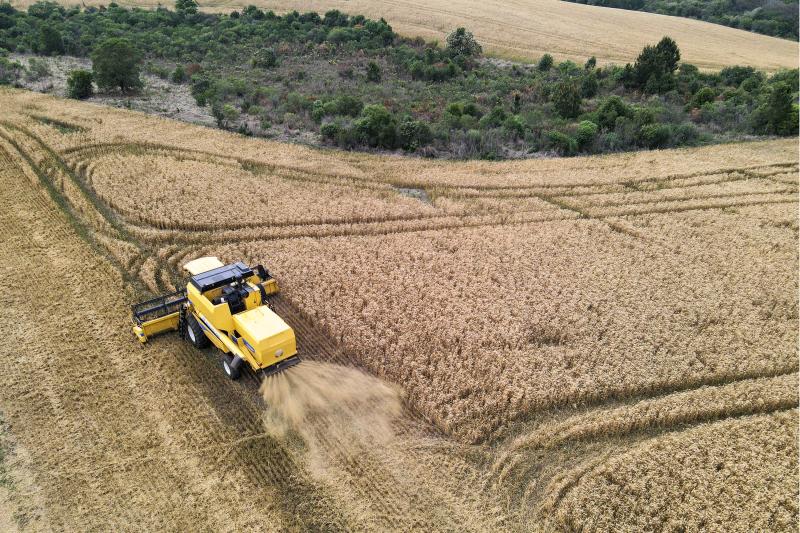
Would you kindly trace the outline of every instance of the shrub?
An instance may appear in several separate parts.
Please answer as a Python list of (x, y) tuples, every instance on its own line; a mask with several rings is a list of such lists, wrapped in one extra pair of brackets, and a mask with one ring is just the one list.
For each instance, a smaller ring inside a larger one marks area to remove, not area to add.
[(398, 141), (401, 147), (409, 151), (413, 151), (430, 143), (433, 137), (430, 127), (424, 122), (407, 118), (401, 122), (398, 128)]
[(490, 112), (482, 117), (479, 122), (481, 128), (484, 129), (501, 126), (508, 116), (501, 106), (495, 106)]
[(708, 87), (704, 87), (697, 91), (694, 95), (691, 100), (689, 107), (692, 108), (701, 108), (704, 104), (713, 102), (716, 98), (716, 94), (712, 88)]
[(583, 75), (581, 79), (580, 91), (583, 98), (590, 98), (594, 97), (597, 93), (599, 88), (597, 77), (594, 73)]
[(198, 5), (195, 0), (176, 0), (175, 4), (175, 8), (176, 12), (186, 15), (195, 15), (198, 11)]
[(580, 122), (576, 135), (576, 139), (579, 147), (583, 149), (591, 145), (594, 141), (597, 135), (599, 129), (598, 125), (588, 120)]
[(48, 24), (41, 26), (40, 33), (40, 38), (39, 51), (45, 55), (62, 55), (65, 49), (63, 40), (60, 32), (52, 26)]
[(577, 152), (577, 148), (578, 148), (576, 140), (572, 137), (564, 133), (557, 131), (552, 131), (547, 133), (548, 146), (552, 149), (556, 150), (560, 155), (572, 155)]
[(359, 119), (354, 123), (354, 129), (357, 136), (360, 141), (370, 146), (375, 147), (394, 148), (396, 145), (396, 121), (393, 115), (382, 105), (368, 105), (363, 109)]
[(142, 84), (139, 75), (139, 66), (142, 57), (140, 52), (135, 48), (129, 40), (122, 38), (111, 38), (99, 45), (92, 53), (94, 78), (98, 86), (102, 89), (109, 89), (119, 87), (122, 92), (132, 89), (140, 88)]
[(338, 136), (342, 129), (340, 125), (334, 122), (324, 123), (320, 128), (320, 132), (323, 138), (330, 140), (335, 140)]
[(462, 64), (472, 58), (480, 56), (482, 52), (482, 48), (479, 43), (475, 40), (473, 34), (461, 26), (453, 32), (449, 34), (447, 38), (446, 53), (455, 59), (459, 60)]
[(251, 65), (256, 68), (272, 68), (278, 65), (278, 58), (274, 48), (262, 48), (255, 52), (251, 60)]
[(640, 145), (651, 149), (660, 148), (667, 146), (671, 137), (671, 129), (669, 125), (663, 124), (646, 124), (639, 129), (638, 141)]
[(0, 55), (0, 85), (13, 85), (17, 83), (23, 68), (19, 62), (9, 60), (9, 59)]
[(503, 124), (503, 128), (506, 133), (512, 137), (516, 139), (524, 137), (525, 131), (525, 123), (522, 118), (518, 115), (512, 115), (507, 117)]
[(48, 76), (51, 74), (48, 64), (45, 60), (31, 57), (28, 62), (28, 66), (26, 70), (26, 79), (29, 81), (36, 81)]
[(752, 115), (753, 128), (758, 133), (782, 135), (790, 135), (798, 132), (798, 114), (792, 89), (788, 83), (780, 82), (770, 87), (769, 92)]
[(584, 69), (588, 71), (593, 70), (596, 68), (597, 61), (595, 56), (591, 56), (586, 62), (584, 66)]
[(84, 99), (90, 97), (93, 93), (93, 74), (89, 71), (81, 69), (70, 71), (67, 81), (67, 94), (70, 98), (79, 99)]
[(736, 87), (740, 86), (743, 81), (753, 76), (763, 75), (757, 72), (753, 67), (743, 66), (732, 66), (723, 68), (720, 72), (720, 76), (725, 84)]
[(634, 113), (632, 108), (627, 104), (618, 96), (611, 96), (603, 102), (597, 111), (598, 125), (602, 128), (610, 130), (614, 128), (618, 117), (623, 117), (632, 118)]
[(182, 66), (178, 65), (172, 73), (171, 76), (171, 80), (175, 83), (184, 83), (188, 78), (186, 72)]
[(366, 77), (368, 81), (373, 82), (381, 82), (381, 71), (379, 65), (373, 61), (370, 61), (367, 66), (366, 73)]
[(537, 67), (539, 71), (545, 72), (549, 71), (552, 67), (554, 63), (553, 57), (549, 54), (544, 54), (540, 59), (538, 63)]
[(575, 118), (580, 114), (581, 98), (580, 92), (576, 83), (574, 80), (565, 80), (556, 85), (552, 97), (553, 104), (560, 115), (565, 118)]

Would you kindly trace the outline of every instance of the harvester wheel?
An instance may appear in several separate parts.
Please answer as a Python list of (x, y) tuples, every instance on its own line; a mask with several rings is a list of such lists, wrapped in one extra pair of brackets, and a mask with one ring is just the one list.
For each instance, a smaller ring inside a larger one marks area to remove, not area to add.
[(210, 343), (209, 339), (205, 335), (196, 319), (193, 315), (189, 314), (186, 320), (186, 329), (185, 336), (194, 346), (200, 349), (207, 347)]
[(229, 354), (223, 354), (223, 368), (226, 374), (230, 379), (235, 380), (239, 378), (241, 373), (240, 369), (233, 365), (233, 357)]

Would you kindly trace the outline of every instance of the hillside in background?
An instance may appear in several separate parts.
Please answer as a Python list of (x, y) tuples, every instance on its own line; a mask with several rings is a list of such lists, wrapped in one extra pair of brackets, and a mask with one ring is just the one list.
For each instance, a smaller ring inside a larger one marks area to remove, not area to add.
[[(726, 67), (718, 73), (705, 73), (683, 60), (680, 46), (668, 36), (644, 48), (632, 64), (599, 66), (594, 57), (556, 62), (550, 54), (543, 55), (536, 64), (512, 64), (482, 57), (482, 46), (466, 28), (454, 29), (442, 47), (397, 35), (387, 22), (331, 10), (324, 14), (292, 12), (282, 16), (252, 6), (227, 14), (198, 13), (195, 2), (180, 2), (175, 10), (110, 7), (68, 8), (43, 1), (22, 12), (0, 2), (0, 83), (82, 98), (91, 97), (93, 76), (102, 99), (116, 94), (120, 105), (148, 111), (183, 109), (167, 116), (184, 117), (188, 108), (196, 106), (204, 124), (211, 116), (219, 127), (246, 134), (354, 149), (404, 150), (429, 157), (497, 159), (586, 154), (699, 145), (770, 135), (795, 135), (797, 127), (798, 70), (784, 70), (769, 76), (748, 66)], [(86, 91), (65, 91), (57, 76), (78, 57), (90, 71), (72, 70), (71, 76), (85, 76)], [(112, 70), (131, 59), (126, 75), (120, 80)], [(150, 93), (155, 106), (136, 105), (136, 99)], [(139, 74), (142, 59), (147, 83), (145, 88)], [(152, 90), (159, 85), (169, 89), (157, 95)], [(3, 58), (3, 49), (13, 52), (11, 59)], [(190, 93), (193, 101), (175, 96)]]
[(615, 0), (564, 0), (581, 4), (633, 10), (676, 16), (692, 18), (772, 36), (798, 40), (798, 0)]
[[(556, 58), (583, 62), (587, 55), (595, 54), (599, 64), (624, 63), (634, 60), (643, 47), (663, 35), (668, 35), (680, 43), (684, 60), (703, 69), (717, 69), (733, 65), (747, 65), (770, 71), (782, 68), (795, 68), (798, 64), (797, 43), (694, 20), (639, 12), (614, 10), (554, 0), (531, 0), (523, 3), (504, 0), (489, 2), (469, 0), (417, 2), (401, 0), (378, 1), (374, 0), (204, 0), (199, 3), (204, 11), (229, 12), (253, 4), (261, 8), (284, 12), (295, 10), (325, 12), (332, 9), (361, 14), (374, 19), (385, 18), (401, 35), (443, 41), (448, 33), (458, 26), (469, 27), (489, 53), (506, 58), (527, 61), (536, 60), (545, 53), (552, 53)], [(117, 3), (124, 6), (156, 7), (164, 3), (156, 0), (122, 0)], [(80, 3), (85, 6), (108, 4), (107, 0), (87, 0)], [(29, 0), (12, 0), (13, 5), (24, 8), (33, 3)], [(73, 5), (73, 0), (63, 0), (64, 5)]]

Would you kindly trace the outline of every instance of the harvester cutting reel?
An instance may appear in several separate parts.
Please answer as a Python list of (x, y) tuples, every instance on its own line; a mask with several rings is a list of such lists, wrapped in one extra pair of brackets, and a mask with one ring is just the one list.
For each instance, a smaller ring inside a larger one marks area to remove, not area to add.
[(184, 268), (191, 276), (186, 286), (182, 289), (132, 306), (133, 332), (143, 344), (152, 336), (167, 331), (176, 331), (200, 350), (212, 344), (223, 352), (223, 368), (230, 379), (237, 379), (246, 361), (256, 374), (266, 377), (298, 364), (295, 333), (270, 307), (268, 298), (278, 292), (277, 282), (261, 264), (251, 268), (240, 262), (225, 265), (215, 257), (203, 257), (187, 263)]

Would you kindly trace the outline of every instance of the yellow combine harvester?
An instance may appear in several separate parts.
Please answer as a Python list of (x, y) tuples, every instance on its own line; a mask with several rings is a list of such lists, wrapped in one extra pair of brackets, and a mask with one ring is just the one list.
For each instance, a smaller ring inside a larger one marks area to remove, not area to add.
[(298, 363), (295, 334), (291, 327), (270, 309), (267, 297), (278, 292), (277, 283), (262, 265), (251, 268), (241, 262), (225, 265), (217, 257), (204, 257), (188, 262), (184, 267), (191, 277), (185, 289), (137, 304), (132, 305), (133, 332), (143, 344), (152, 336), (167, 331), (177, 331), (199, 349), (212, 343), (223, 352), (223, 368), (231, 379), (239, 378), (242, 363), (246, 361), (255, 372), (264, 376), (273, 374)]

